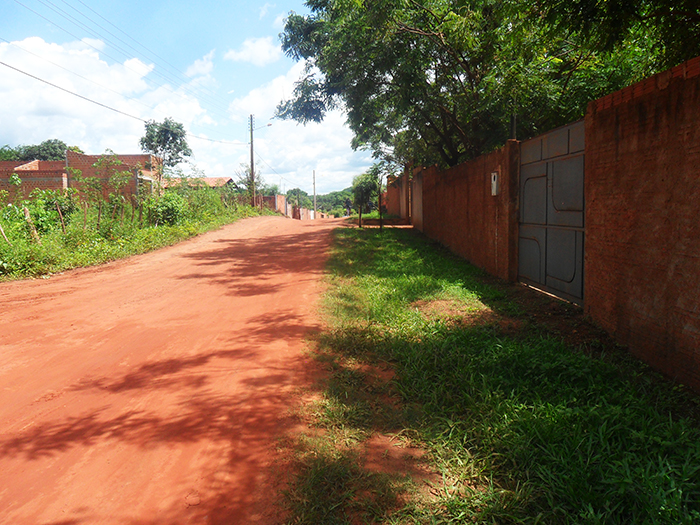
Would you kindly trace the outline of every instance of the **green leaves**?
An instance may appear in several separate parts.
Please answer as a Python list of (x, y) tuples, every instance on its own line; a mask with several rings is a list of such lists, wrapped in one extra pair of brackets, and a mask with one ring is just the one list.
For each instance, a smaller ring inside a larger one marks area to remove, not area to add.
[(151, 153), (162, 158), (163, 162), (166, 167), (174, 167), (185, 159), (193, 154), (187, 143), (186, 138), (186, 132), (183, 125), (174, 121), (170, 118), (166, 118), (161, 124), (154, 121), (148, 121), (145, 125), (145, 135), (140, 140), (140, 144), (142, 151)]
[(697, 423), (678, 416), (679, 408), (693, 399), (651, 373), (639, 362), (620, 353), (597, 359), (564, 345), (521, 313), (515, 326), (506, 330), (509, 290), (481, 282), (479, 271), (404, 230), (337, 230), (330, 268), (333, 278), (327, 305), (335, 326), (324, 342), (341, 354), (368, 362), (380, 360), (392, 363), (396, 373), (394, 382), (406, 405), (419, 412), (421, 425), (407, 422), (401, 433), (422, 436), (444, 470), (441, 498), (414, 522), (427, 523), (607, 523), (692, 524), (700, 520), (700, 430)]
[[(284, 50), (290, 57), (307, 62), (307, 70), (296, 85), (292, 98), (280, 104), (276, 116), (303, 122), (320, 122), (328, 111), (341, 105), (347, 112), (349, 125), (354, 134), (353, 147), (371, 149), (377, 158), (386, 158), (402, 163), (454, 165), (500, 146), (510, 137), (510, 118), (517, 117), (519, 138), (531, 136), (582, 117), (589, 101), (626, 85), (649, 71), (649, 57), (655, 53), (638, 31), (641, 26), (630, 19), (615, 30), (634, 37), (635, 46), (623, 45), (611, 51), (608, 46), (591, 46), (591, 31), (576, 28), (577, 19), (565, 18), (583, 4), (630, 7), (626, 1), (601, 2), (578, 0), (570, 6), (567, 2), (535, 4), (521, 0), (377, 0), (363, 3), (355, 0), (307, 1), (311, 14), (305, 17), (291, 12), (281, 38)], [(592, 15), (595, 22), (610, 13)]]

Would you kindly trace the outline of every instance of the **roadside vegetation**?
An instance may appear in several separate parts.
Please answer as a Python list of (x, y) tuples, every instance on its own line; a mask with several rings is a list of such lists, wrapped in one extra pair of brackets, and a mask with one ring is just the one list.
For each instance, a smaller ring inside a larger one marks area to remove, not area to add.
[(72, 268), (95, 265), (166, 246), (248, 216), (261, 214), (245, 202), (250, 201), (230, 188), (210, 188), (194, 179), (184, 181), (163, 191), (143, 191), (138, 198), (123, 191), (130, 172), (122, 172), (114, 156), (106, 155), (100, 159), (102, 169), (111, 171), (106, 188), (98, 178), (82, 177), (80, 173), (73, 173), (77, 187), (61, 191), (35, 190), (25, 197), (20, 177), (13, 175), (10, 180), (11, 191), (0, 191), (0, 280), (34, 277), (60, 272)]
[[(311, 342), (312, 352), (328, 373), (318, 394), (309, 393), (299, 415), (309, 430), (291, 445), (294, 473), (285, 494), (290, 524), (383, 523), (460, 524), (465, 523), (688, 524), (700, 522), (700, 436), (697, 399), (680, 386), (669, 383), (629, 356), (583, 319), (578, 308), (496, 280), (408, 230), (337, 229), (325, 309), (327, 329)], [(392, 457), (405, 459), (390, 468), (376, 468)], [(376, 442), (385, 443), (377, 456)]]

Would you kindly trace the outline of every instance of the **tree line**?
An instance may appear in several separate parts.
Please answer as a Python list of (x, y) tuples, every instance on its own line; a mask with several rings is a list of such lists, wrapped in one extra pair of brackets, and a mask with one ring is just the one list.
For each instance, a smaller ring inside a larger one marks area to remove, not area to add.
[(353, 135), (352, 147), (371, 150), (377, 159), (389, 163), (452, 166), (500, 146), (509, 138), (527, 138), (583, 117), (588, 102), (700, 54), (700, 8), (696, 0), (381, 0), (342, 2), (338, 0), (308, 0), (309, 15), (289, 14), (281, 39), (285, 54), (307, 65), (290, 98), (279, 103), (276, 116), (304, 123), (321, 121), (332, 108), (344, 108)]

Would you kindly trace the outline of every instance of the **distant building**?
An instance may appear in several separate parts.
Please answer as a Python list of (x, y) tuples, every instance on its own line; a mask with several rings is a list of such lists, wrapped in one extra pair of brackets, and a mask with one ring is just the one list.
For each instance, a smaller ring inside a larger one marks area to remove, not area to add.
[(195, 178), (170, 178), (163, 181), (164, 187), (172, 187), (183, 183), (198, 184), (202, 184), (211, 188), (218, 188), (234, 184), (232, 177), (197, 177)]
[[(34, 189), (53, 190), (59, 190), (78, 187), (78, 183), (75, 179), (76, 170), (79, 170), (80, 176), (102, 178), (104, 191), (108, 193), (108, 181), (109, 175), (99, 174), (94, 165), (103, 155), (86, 155), (67, 150), (65, 161), (42, 161), (36, 160), (28, 162), (18, 161), (0, 161), (0, 190), (5, 190), (9, 192), (12, 199), (15, 188), (10, 183), (10, 178), (14, 173), (22, 180), (21, 193), (26, 198)], [(136, 154), (134, 155), (116, 155), (117, 159), (123, 163), (119, 171), (127, 171), (131, 174), (131, 178), (122, 191), (125, 195), (137, 195), (142, 192), (152, 192), (161, 175), (162, 160), (158, 157), (148, 154)]]

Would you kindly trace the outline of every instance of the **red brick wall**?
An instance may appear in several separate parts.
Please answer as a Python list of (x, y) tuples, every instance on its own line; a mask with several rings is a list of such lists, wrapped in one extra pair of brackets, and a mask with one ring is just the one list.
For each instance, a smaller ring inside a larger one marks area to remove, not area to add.
[(399, 217), (401, 216), (401, 191), (402, 179), (399, 179), (392, 177), (387, 180), (387, 185), (386, 198), (384, 204), (386, 207), (387, 214)]
[(586, 202), (585, 311), (632, 352), (666, 374), (700, 390), (700, 124), (700, 62), (699, 58), (591, 103), (586, 118), (585, 198)]
[(424, 231), (423, 222), (423, 174), (426, 168), (418, 168), (412, 170), (411, 180), (410, 185), (411, 189), (410, 193), (411, 201), (410, 205), (411, 213), (410, 221), (413, 226), (420, 231)]
[[(93, 165), (100, 159), (101, 155), (83, 155), (69, 150), (66, 152), (67, 164), (70, 168), (81, 170), (81, 177), (99, 177)], [(125, 164), (119, 170), (130, 171), (133, 175), (137, 165), (143, 167), (146, 162), (151, 162), (152, 157), (149, 155), (118, 155), (118, 158)], [(137, 194), (136, 176), (132, 175), (125, 187), (121, 189), (122, 195)], [(103, 194), (106, 199), (111, 189), (108, 186), (108, 178), (100, 177), (104, 179), (103, 184)], [(74, 182), (73, 176), (69, 174), (69, 186), (79, 188), (79, 185)], [(151, 176), (151, 172), (147, 170), (142, 170), (146, 176)]]
[[(30, 194), (34, 189), (50, 190), (60, 190), (68, 187), (68, 182), (66, 174), (51, 170), (49, 171), (18, 171), (17, 174), (20, 178), (22, 182), (20, 189), (22, 198), (28, 198)], [(10, 201), (15, 194), (16, 187), (9, 183), (9, 178), (12, 174), (12, 171), (0, 173), (0, 190), (8, 191)]]
[[(430, 168), (415, 176), (423, 183), (414, 196), (422, 193), (422, 231), (428, 236), (438, 241), (455, 253), (492, 274), (504, 279), (517, 280), (517, 247), (518, 227), (517, 204), (519, 154), (518, 141), (509, 141), (503, 148), (445, 171)], [(499, 173), (500, 191), (495, 197), (491, 193), (491, 175), (494, 171)]]

